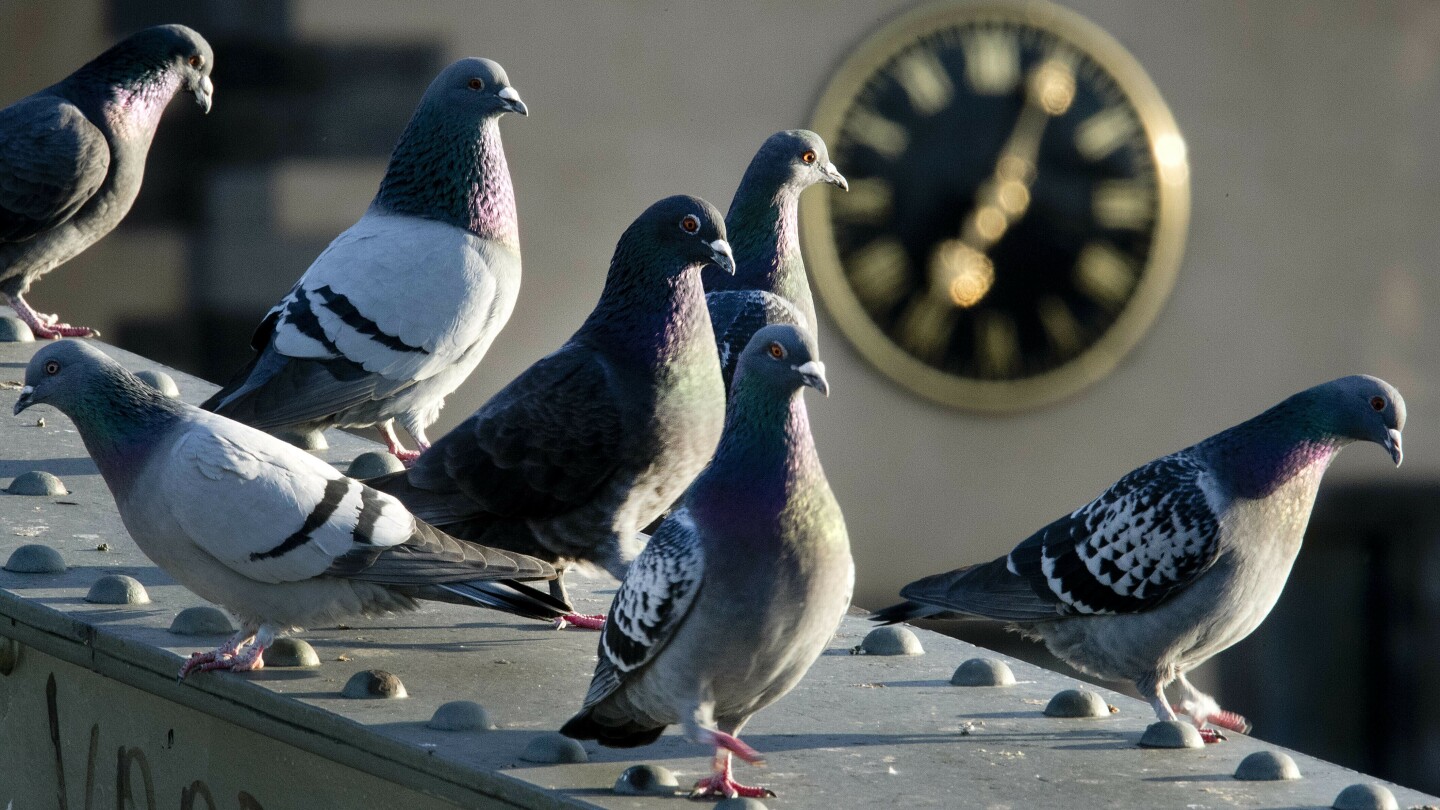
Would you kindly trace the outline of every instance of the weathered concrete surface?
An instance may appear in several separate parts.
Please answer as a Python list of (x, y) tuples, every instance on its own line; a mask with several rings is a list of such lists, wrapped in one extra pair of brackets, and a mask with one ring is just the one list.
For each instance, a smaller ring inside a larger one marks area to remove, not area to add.
[[(200, 675), (178, 685), (173, 676), (183, 657), (220, 641), (166, 632), (174, 613), (202, 602), (149, 563), (126, 536), (107, 492), (67, 420), (48, 407), (8, 416), (17, 391), (0, 388), (0, 487), (29, 468), (49, 470), (64, 479), (70, 494), (51, 498), (0, 495), (0, 560), (21, 543), (43, 542), (62, 551), (70, 567), (63, 575), (0, 573), (0, 634), (25, 646), (12, 676), (0, 676), (0, 799), (37, 797), (14, 807), (54, 805), (56, 772), (40, 685), (55, 671), (58, 695), (91, 688), (68, 664), (105, 676), (116, 695), (116, 710), (69, 720), (61, 740), (71, 807), (83, 804), (88, 725), (102, 725), (96, 796), (115, 796), (119, 752), (139, 747), (155, 770), (157, 806), (167, 807), (195, 780), (216, 773), (216, 806), (305, 807), (359, 805), (329, 793), (373, 779), (391, 783), (396, 796), (411, 792), (466, 806), (653, 808), (678, 806), (675, 799), (616, 795), (610, 788), (624, 768), (639, 761), (663, 764), (686, 786), (708, 769), (708, 752), (670, 733), (648, 749), (610, 750), (588, 744), (590, 763), (539, 767), (520, 761), (519, 754), (533, 737), (556, 728), (577, 708), (593, 666), (596, 636), (452, 606), (431, 605), (416, 613), (305, 632), (323, 662), (319, 669)], [(1135, 745), (1153, 715), (1140, 701), (1101, 691), (1117, 711), (1106, 719), (1049, 719), (1041, 713), (1052, 694), (1079, 683), (1009, 658), (1018, 683), (1006, 688), (960, 688), (947, 685), (956, 664), (987, 652), (923, 630), (924, 657), (851, 656), (870, 627), (852, 616), (796, 692), (752, 721), (744, 737), (768, 757), (769, 768), (738, 767), (740, 780), (764, 783), (781, 794), (772, 807), (1106, 807), (1147, 808), (1328, 807), (1342, 788), (1367, 777), (1300, 754), (1293, 754), (1304, 779), (1286, 782), (1240, 782), (1231, 777), (1241, 759), (1266, 745), (1243, 735), (1199, 751), (1142, 750)], [(154, 602), (140, 606), (98, 606), (82, 601), (93, 580), (106, 573), (127, 573), (143, 582)], [(425, 727), (438, 705), (461, 698), (482, 703), (499, 729), (447, 733)], [(401, 700), (347, 700), (339, 692), (351, 674), (368, 669), (384, 669), (400, 677), (411, 697)], [(37, 344), (0, 344), (0, 382), (20, 379), (25, 361)], [(615, 583), (575, 581), (572, 589), (583, 612), (603, 610)], [(373, 445), (332, 431), (326, 458), (339, 466)], [(137, 718), (174, 714), (175, 744)], [(185, 400), (198, 401), (211, 387), (175, 373)], [(1440, 802), (1394, 785), (1401, 807)], [(111, 350), (133, 368), (154, 367), (139, 358)], [(186, 725), (195, 711), (211, 719)], [(165, 755), (184, 743), (186, 756)], [(178, 763), (162, 775), (157, 762)], [(129, 783), (139, 797), (138, 769)]]

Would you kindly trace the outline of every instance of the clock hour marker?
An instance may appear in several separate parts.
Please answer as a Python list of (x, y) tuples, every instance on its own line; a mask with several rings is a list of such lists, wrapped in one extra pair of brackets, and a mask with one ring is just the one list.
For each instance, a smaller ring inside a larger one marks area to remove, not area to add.
[(1107, 180), (1098, 183), (1092, 197), (1092, 211), (1097, 222), (1103, 227), (1117, 229), (1141, 230), (1149, 226), (1155, 215), (1155, 199), (1152, 187), (1144, 183), (1131, 180)]
[(1138, 123), (1129, 109), (1122, 106), (1112, 106), (1088, 118), (1076, 127), (1075, 140), (1077, 151), (1086, 159), (1093, 162), (1104, 158), (1136, 134)]
[(975, 336), (978, 352), (978, 364), (983, 377), (1009, 377), (1014, 375), (1018, 365), (1020, 351), (1016, 326), (1010, 315), (994, 310), (987, 310), (978, 315), (975, 325)]
[(1066, 358), (1075, 354), (1082, 344), (1082, 333), (1080, 324), (1066, 303), (1058, 296), (1048, 295), (1038, 303), (1038, 313), (1041, 324), (1049, 339), (1052, 346), (1059, 357)]
[(946, 301), (940, 301), (926, 291), (918, 295), (909, 305), (901, 316), (895, 327), (899, 343), (912, 355), (932, 365), (939, 365), (944, 359), (955, 317), (955, 309)]
[(968, 83), (976, 93), (984, 95), (1001, 95), (1009, 92), (1017, 86), (1021, 76), (1019, 47), (1015, 36), (1003, 31), (990, 30), (975, 33), (965, 38), (966, 76)]
[(880, 224), (888, 220), (890, 216), (893, 196), (892, 190), (887, 182), (878, 178), (867, 178), (851, 181), (849, 192), (837, 192), (831, 196), (831, 207), (837, 216), (856, 223)]
[(1077, 260), (1074, 278), (1076, 286), (1089, 297), (1108, 308), (1115, 309), (1125, 302), (1135, 282), (1136, 272), (1133, 262), (1108, 243), (1097, 241), (1088, 244), (1083, 248)]
[(850, 111), (845, 127), (845, 134), (852, 140), (868, 146), (882, 155), (892, 160), (900, 156), (908, 146), (909, 136), (903, 126), (888, 119), (869, 109), (858, 106)]
[(872, 313), (887, 313), (904, 293), (907, 276), (907, 258), (903, 247), (896, 239), (886, 237), (875, 241), (858, 251), (849, 261), (851, 285), (858, 299)]
[(954, 87), (944, 67), (932, 52), (916, 49), (899, 60), (894, 67), (894, 76), (906, 93), (915, 111), (925, 116), (932, 115), (948, 105), (954, 93)]

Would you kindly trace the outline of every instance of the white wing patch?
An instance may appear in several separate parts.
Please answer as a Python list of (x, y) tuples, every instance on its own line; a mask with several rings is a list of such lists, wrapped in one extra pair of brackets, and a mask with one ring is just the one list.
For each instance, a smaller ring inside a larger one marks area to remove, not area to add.
[[(1042, 531), (1039, 569), (1051, 591), (1075, 612), (1087, 614), (1125, 612), (1153, 605), (1203, 571), (1214, 559), (1219, 530), (1217, 515), (1221, 509), (1206, 467), (1182, 453), (1160, 459), (1127, 475), (1095, 500)], [(1023, 573), (1018, 547), (1007, 564), (1012, 573)]]
[(703, 554), (693, 521), (686, 510), (680, 508), (667, 519), (632, 565), (611, 607), (601, 644), (602, 652), (621, 673), (631, 672), (651, 660), (671, 637), (688, 612), (699, 589), (703, 572)]
[[(273, 345), (283, 355), (300, 358), (330, 358), (341, 356), (386, 379), (406, 382), (426, 379), (452, 366), (477, 347), (481, 355), (513, 311), (520, 263), (518, 253), (456, 227), (426, 219), (369, 212), (327, 247), (281, 304)], [(314, 324), (289, 310), (302, 295), (306, 302), (299, 308), (313, 316)], [(499, 279), (497, 273), (515, 274), (517, 279)]]
[(197, 423), (173, 445), (156, 482), (167, 509), (191, 541), (241, 575), (267, 583), (302, 580), (322, 574), (336, 558), (360, 546), (390, 546), (405, 542), (414, 532), (414, 517), (396, 500), (345, 477), (328, 464), (284, 442), (246, 426), (208, 414), (197, 414)]

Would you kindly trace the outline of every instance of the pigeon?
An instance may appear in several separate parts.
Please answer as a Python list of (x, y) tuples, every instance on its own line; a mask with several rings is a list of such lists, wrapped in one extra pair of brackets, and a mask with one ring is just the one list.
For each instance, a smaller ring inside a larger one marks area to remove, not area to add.
[[(272, 433), (308, 434), (329, 427), (377, 427), (389, 451), (409, 462), (430, 445), (424, 430), (436, 420), (446, 398), (470, 375), (512, 313), (522, 276), (515, 201), (497, 120), (506, 112), (529, 113), (499, 63), (470, 57), (449, 65), (430, 85), (395, 148), (378, 192), (365, 214), (326, 248), (289, 292), (264, 318), (251, 341), (256, 357), (201, 407)], [(394, 434), (397, 419), (420, 448), (408, 451)]]
[[(976, 617), (1005, 621), (1041, 641), (1058, 657), (1093, 677), (1132, 681), (1160, 720), (1175, 721), (1177, 709), (1190, 717), (1208, 743), (1224, 738), (1212, 725), (1244, 733), (1250, 727), (1243, 717), (1221, 708), (1186, 679), (1186, 672), (1248, 636), (1264, 619), (1277, 601), (1297, 555), (1323, 473), (1341, 448), (1354, 441), (1371, 441), (1387, 449), (1397, 467), (1402, 460), (1401, 435), (1407, 409), (1398, 390), (1371, 376), (1349, 376), (1302, 391), (1252, 419), (1132, 471), (1091, 502), (1040, 530), (1000, 559), (921, 579), (900, 590), (907, 601), (880, 611), (871, 618), (888, 623), (918, 618)], [(1177, 680), (1185, 699), (1173, 706), (1166, 700), (1164, 688)]]
[(715, 747), (713, 775), (696, 783), (692, 797), (773, 797), (771, 790), (738, 784), (731, 775), (731, 754), (758, 765), (761, 755), (736, 737), (751, 716), (788, 693), (801, 679), (831, 639), (851, 601), (855, 573), (844, 520), (816, 454), (801, 389), (808, 386), (826, 395), (829, 387), (811, 335), (796, 325), (762, 327), (742, 351), (727, 410), (723, 436), (712, 462), (687, 491), (682, 505), (664, 522), (632, 566), (618, 592), (602, 634), (594, 676), (581, 711), (561, 728), (562, 734), (615, 747), (636, 747), (654, 742), (669, 724), (682, 724), (687, 740)]
[(711, 270), (703, 273), (707, 302), (716, 336), (724, 380), (728, 391), (740, 353), (756, 331), (767, 324), (788, 323), (803, 326), (813, 335), (818, 334), (816, 313), (799, 245), (797, 213), (799, 194), (816, 182), (826, 182), (848, 191), (848, 182), (829, 160), (827, 148), (820, 136), (807, 130), (788, 130), (771, 135), (754, 156), (737, 189), (726, 218), (726, 228), (735, 251), (736, 272), (732, 277)]
[(520, 582), (556, 577), (553, 566), (540, 560), (455, 539), (414, 518), (398, 501), (344, 476), (321, 460), (268, 434), (164, 396), (87, 342), (65, 340), (43, 347), (30, 361), (14, 413), (43, 402), (69, 415), (114, 497), (125, 526), (143, 552), (189, 590), (234, 612), (243, 628), (218, 650), (193, 655), (180, 674), (216, 669), (253, 670), (263, 667), (263, 652), (279, 634), (315, 623), (416, 608), (416, 598), (482, 606), (525, 617), (551, 621), (571, 611), (569, 606)]
[[(637, 531), (676, 499), (708, 462), (718, 442), (724, 417), (725, 397), (700, 278), (701, 267), (712, 263), (729, 272), (734, 266), (721, 215), (711, 204), (693, 197), (673, 196), (653, 204), (620, 236), (600, 298), (587, 320), (561, 348), (539, 360), (420, 456), (412, 468), (366, 482), (399, 498), (414, 514), (458, 537), (546, 559), (562, 570), (577, 563), (598, 565), (620, 579), (641, 548)], [(599, 630), (603, 616), (567, 616), (568, 623)], [(568, 601), (562, 578), (549, 584), (557, 599)]]
[(185, 88), (207, 113), (213, 101), (213, 50), (200, 34), (182, 25), (163, 25), (142, 30), (110, 48), (60, 82), (0, 109), (0, 294), (37, 337), (45, 339), (99, 335), (95, 330), (62, 322), (57, 315), (37, 313), (23, 298), (37, 278), (75, 257), (114, 229), (129, 211), (141, 188), (146, 158), (163, 111), (178, 90)]

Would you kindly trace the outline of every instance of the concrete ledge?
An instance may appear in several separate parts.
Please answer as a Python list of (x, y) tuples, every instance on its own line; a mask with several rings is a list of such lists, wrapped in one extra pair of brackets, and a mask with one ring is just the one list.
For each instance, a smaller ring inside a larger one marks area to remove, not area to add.
[[(23, 808), (103, 806), (134, 796), (134, 806), (308, 808), (324, 806), (661, 808), (679, 806), (674, 799), (617, 795), (610, 788), (628, 764), (662, 763), (686, 785), (708, 771), (709, 753), (671, 732), (650, 748), (611, 751), (588, 744), (589, 763), (545, 766), (523, 762), (519, 754), (535, 736), (555, 730), (578, 706), (594, 664), (597, 636), (445, 605), (336, 628), (313, 628), (301, 636), (315, 647), (323, 664), (317, 669), (270, 669), (248, 676), (207, 673), (177, 684), (174, 675), (184, 656), (221, 639), (170, 634), (169, 621), (182, 609), (203, 603), (147, 561), (124, 533), (109, 495), (68, 421), (48, 407), (9, 417), (17, 387), (0, 388), (0, 485), (31, 468), (53, 472), (70, 491), (59, 497), (0, 496), (0, 561), (26, 542), (59, 549), (70, 567), (64, 574), (0, 574), (0, 671), (18, 648), (18, 660), (0, 679), (0, 800)], [(1283, 782), (1241, 782), (1232, 776), (1244, 756), (1274, 747), (1244, 736), (1197, 751), (1145, 750), (1136, 745), (1153, 716), (1145, 703), (1098, 689), (1114, 712), (1100, 719), (1055, 719), (1041, 713), (1055, 692), (1086, 685), (1008, 658), (1018, 682), (1011, 687), (953, 688), (948, 681), (958, 663), (991, 652), (920, 630), (924, 656), (852, 656), (870, 626), (852, 615), (799, 689), (749, 724), (745, 739), (768, 756), (769, 769), (739, 768), (741, 781), (762, 782), (780, 793), (772, 807), (1122, 807), (1126, 808), (1329, 807), (1343, 787), (1369, 778), (1292, 751), (1303, 779)], [(133, 575), (147, 587), (152, 603), (133, 607), (90, 605), (83, 597), (95, 579), (110, 572)], [(439, 704), (462, 699), (483, 703), (499, 729), (445, 733), (424, 726)], [(352, 673), (384, 669), (402, 679), (410, 697), (398, 700), (349, 700), (339, 692)], [(36, 344), (0, 344), (0, 383), (19, 379)], [(341, 467), (372, 444), (332, 431), (326, 458)], [(615, 583), (575, 581), (579, 609), (603, 610)], [(212, 387), (172, 371), (186, 401), (199, 401)], [(1390, 784), (1402, 808), (1440, 801)], [(156, 367), (136, 356), (110, 351), (133, 369)]]

